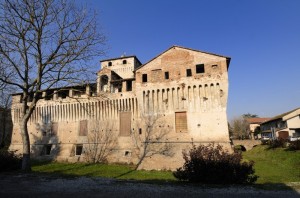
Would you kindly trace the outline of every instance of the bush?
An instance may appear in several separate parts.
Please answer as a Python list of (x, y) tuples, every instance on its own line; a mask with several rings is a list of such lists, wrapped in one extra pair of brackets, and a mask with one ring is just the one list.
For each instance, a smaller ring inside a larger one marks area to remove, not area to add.
[(297, 141), (290, 141), (288, 148), (291, 150), (300, 150), (300, 140), (295, 140)]
[(16, 154), (16, 151), (14, 151), (0, 150), (0, 172), (11, 171), (15, 170), (19, 170), (21, 167), (21, 165), (22, 161), (21, 156)]
[(177, 179), (186, 181), (206, 183), (213, 184), (246, 184), (253, 183), (257, 180), (258, 176), (254, 175), (254, 171), (253, 167), (254, 163), (253, 161), (247, 162), (241, 162), (242, 156), (240, 152), (236, 153), (230, 153), (224, 150), (222, 146), (218, 145), (215, 147), (212, 145), (205, 146), (201, 145), (197, 147), (195, 146), (188, 152), (183, 151), (183, 157), (185, 161), (184, 165), (176, 170), (173, 174)]
[(279, 138), (280, 139), (276, 139), (268, 141), (269, 148), (286, 148), (287, 146), (287, 140), (286, 140)]

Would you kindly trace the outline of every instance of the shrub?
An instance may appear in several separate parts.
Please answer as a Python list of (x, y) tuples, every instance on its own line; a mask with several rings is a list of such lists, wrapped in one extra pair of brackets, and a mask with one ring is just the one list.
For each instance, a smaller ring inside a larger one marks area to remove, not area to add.
[(241, 162), (242, 156), (240, 152), (236, 153), (229, 153), (228, 151), (224, 150), (222, 146), (218, 145), (215, 147), (212, 145), (204, 146), (206, 145), (201, 145), (197, 147), (195, 145), (191, 150), (187, 152), (183, 151), (183, 157), (185, 161), (184, 165), (176, 170), (173, 174), (177, 179), (186, 181), (206, 183), (213, 184), (238, 184), (253, 183), (257, 180), (258, 176), (254, 175), (254, 171), (253, 167), (254, 163), (253, 161), (247, 162)]
[(268, 141), (269, 148), (286, 148), (287, 146), (287, 141), (283, 139), (279, 138), (280, 139), (276, 139)]
[(21, 156), (16, 154), (16, 151), (14, 151), (0, 150), (0, 172), (10, 171), (17, 170), (21, 168), (21, 165), (22, 161)]
[(288, 148), (291, 150), (300, 150), (300, 140), (295, 140), (297, 141), (290, 141)]

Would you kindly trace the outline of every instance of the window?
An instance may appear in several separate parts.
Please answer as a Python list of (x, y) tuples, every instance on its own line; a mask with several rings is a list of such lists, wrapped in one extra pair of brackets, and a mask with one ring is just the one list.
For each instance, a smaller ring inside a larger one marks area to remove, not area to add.
[(125, 151), (125, 154), (123, 154), (127, 157), (130, 157), (131, 155), (131, 151)]
[(127, 81), (126, 84), (126, 91), (132, 91), (132, 81)]
[(79, 124), (80, 125), (79, 128), (79, 136), (87, 136), (88, 132), (87, 124), (87, 120), (81, 120)]
[(52, 94), (49, 90), (47, 93), (46, 91), (46, 96), (43, 98), (46, 100), (51, 100), (53, 95), (53, 91)]
[(120, 136), (130, 136), (131, 130), (131, 112), (120, 112)]
[(127, 64), (127, 60), (123, 60), (123, 64)]
[(191, 69), (187, 69), (186, 72), (186, 76), (188, 77), (192, 76), (192, 70)]
[(83, 145), (82, 144), (78, 144), (77, 146), (76, 144), (75, 151), (75, 155), (81, 155), (83, 150)]
[(147, 82), (147, 74), (143, 74), (142, 77), (142, 82)]
[(165, 72), (165, 79), (169, 79), (169, 72)]
[(58, 93), (58, 97), (64, 99), (65, 97), (66, 99), (69, 94), (69, 90), (60, 90)]
[(108, 62), (108, 66), (112, 66), (112, 62)]
[(48, 145), (44, 145), (44, 146), (42, 154), (45, 155), (50, 155), (51, 154), (52, 144), (46, 144)]
[(141, 136), (142, 132), (142, 129), (140, 127), (139, 129), (139, 133)]
[(187, 117), (186, 112), (176, 112), (175, 115), (175, 122), (176, 132), (187, 132)]
[(204, 64), (200, 64), (196, 65), (196, 73), (205, 73), (204, 66)]

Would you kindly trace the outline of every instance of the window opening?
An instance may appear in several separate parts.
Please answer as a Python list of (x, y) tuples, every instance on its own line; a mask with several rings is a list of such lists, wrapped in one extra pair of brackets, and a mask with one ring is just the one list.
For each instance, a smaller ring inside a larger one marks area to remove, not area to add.
[(186, 72), (186, 76), (188, 77), (192, 76), (192, 70), (191, 69), (187, 69)]
[(83, 150), (83, 145), (82, 144), (78, 144), (77, 146), (76, 144), (76, 148), (75, 155), (81, 155)]
[(204, 64), (199, 64), (197, 65), (196, 66), (196, 73), (205, 73)]
[(48, 155), (52, 154), (51, 153), (52, 144), (45, 145), (45, 146), (44, 150), (45, 148), (45, 153), (43, 154)]
[(147, 82), (147, 74), (143, 74), (142, 77), (142, 82)]
[(132, 91), (132, 81), (127, 81), (126, 84), (126, 91)]
[(165, 79), (169, 79), (169, 72), (165, 72)]
[(102, 77), (101, 75), (100, 81), (101, 87), (101, 91), (105, 91), (104, 92), (108, 91), (108, 76), (107, 75), (103, 75)]

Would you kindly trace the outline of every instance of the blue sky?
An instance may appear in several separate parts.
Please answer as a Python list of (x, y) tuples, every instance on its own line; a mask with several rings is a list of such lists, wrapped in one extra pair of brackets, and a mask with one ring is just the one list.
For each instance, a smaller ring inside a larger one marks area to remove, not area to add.
[[(183, 0), (129, 0), (125, 1), (117, 0), (77, 0), (98, 11), (98, 20), (108, 39), (108, 47), (107, 56), (102, 58), (118, 57), (124, 53), (128, 55), (136, 55), (143, 64), (174, 44), (178, 45), (228, 56), (232, 58), (229, 70), (229, 95), (227, 112), (229, 119), (245, 113), (257, 114), (262, 117), (270, 117), (300, 107), (300, 11), (300, 0)], [(100, 64), (95, 60), (93, 64)]]

